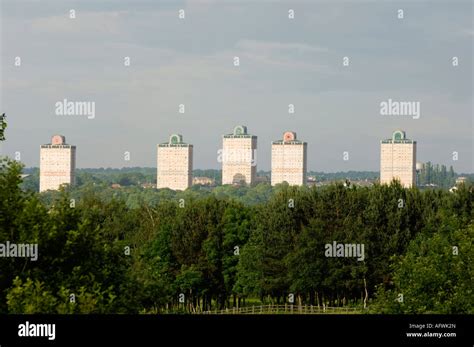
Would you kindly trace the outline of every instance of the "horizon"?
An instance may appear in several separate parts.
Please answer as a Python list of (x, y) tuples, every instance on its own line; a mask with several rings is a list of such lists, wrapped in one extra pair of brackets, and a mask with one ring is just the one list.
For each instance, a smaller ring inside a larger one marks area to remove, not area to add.
[[(123, 167), (76, 167), (76, 170), (123, 170), (144, 169), (157, 170), (157, 167), (125, 166)], [(329, 174), (350, 173), (373, 173), (380, 174), (380, 170), (357, 170), (335, 171), (327, 171), (307, 170), (307, 173)], [(222, 169), (206, 168), (193, 168), (193, 172), (198, 170), (203, 171), (207, 171), (211, 170), (216, 171), (222, 171)], [(456, 172), (454, 169), (455, 174), (459, 174), (474, 175), (474, 172)], [(36, 166), (32, 167), (26, 167), (25, 165), (24, 170), (38, 169), (40, 168)], [(261, 172), (267, 173), (271, 173), (271, 170), (257, 170), (257, 174)], [(444, 164), (440, 164), (431, 162), (430, 163), (434, 165), (438, 165), (442, 166)], [(445, 167), (449, 170), (450, 165)]]

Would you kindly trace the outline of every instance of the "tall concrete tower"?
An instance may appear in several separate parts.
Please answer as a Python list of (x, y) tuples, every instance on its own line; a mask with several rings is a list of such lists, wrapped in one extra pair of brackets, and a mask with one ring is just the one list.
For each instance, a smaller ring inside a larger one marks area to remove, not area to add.
[(283, 134), (283, 140), (272, 141), (271, 174), (271, 184), (275, 185), (286, 181), (289, 185), (298, 185), (300, 186), (306, 184), (307, 160), (307, 143), (297, 140), (295, 132), (288, 131)]
[(381, 140), (381, 155), (380, 178), (380, 184), (389, 184), (394, 179), (399, 180), (402, 185), (407, 188), (415, 186), (416, 174), (416, 141), (411, 140), (406, 138), (405, 132), (401, 130), (396, 130), (393, 134), (391, 139)]
[(66, 144), (65, 136), (59, 135), (54, 135), (50, 144), (45, 144), (40, 146), (40, 192), (48, 190), (57, 190), (62, 184), (75, 185), (76, 154), (76, 147), (72, 145)]
[(234, 129), (232, 134), (223, 135), (223, 147), (221, 155), (222, 165), (222, 184), (245, 184), (250, 185), (256, 182), (256, 162), (257, 136), (252, 135), (247, 133), (247, 127), (242, 125), (237, 125)]
[(184, 144), (182, 135), (174, 134), (170, 136), (169, 141), (158, 145), (157, 154), (157, 188), (168, 188), (174, 190), (184, 190), (192, 185), (193, 155), (193, 145), (185, 143)]

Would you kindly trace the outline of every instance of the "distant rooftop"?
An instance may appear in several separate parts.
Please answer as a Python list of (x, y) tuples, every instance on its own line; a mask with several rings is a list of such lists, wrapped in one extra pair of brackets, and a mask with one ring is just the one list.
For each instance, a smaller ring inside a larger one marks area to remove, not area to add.
[(55, 145), (59, 145), (66, 144), (66, 141), (65, 136), (61, 135), (54, 135), (51, 140), (51, 144)]
[(297, 139), (297, 137), (296, 132), (288, 131), (283, 134), (283, 139), (281, 140), (277, 140), (272, 142), (272, 144), (303, 144), (305, 143)]
[(243, 125), (238, 125), (234, 127), (233, 132), (234, 133), (224, 135), (224, 138), (256, 138), (256, 136), (254, 135), (248, 134), (247, 127)]
[(183, 141), (183, 136), (180, 134), (172, 134), (170, 137), (168, 142), (162, 143), (158, 145), (161, 147), (184, 147), (193, 146), (184, 142)]
[(417, 142), (406, 138), (406, 134), (405, 131), (401, 130), (397, 130), (392, 134), (392, 138), (390, 139), (386, 139), (381, 141), (381, 143), (415, 143)]
[(59, 146), (70, 147), (74, 147), (76, 146), (72, 146), (66, 143), (66, 139), (65, 136), (61, 135), (53, 135), (51, 139), (51, 143), (46, 143), (48, 144), (41, 145), (41, 147), (52, 147)]

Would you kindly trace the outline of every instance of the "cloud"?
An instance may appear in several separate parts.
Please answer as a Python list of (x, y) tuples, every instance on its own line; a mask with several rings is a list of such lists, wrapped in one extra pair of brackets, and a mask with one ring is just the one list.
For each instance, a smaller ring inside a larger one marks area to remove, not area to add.
[(78, 9), (75, 13), (76, 18), (72, 19), (69, 16), (69, 10), (60, 16), (58, 15), (38, 18), (31, 21), (31, 27), (33, 32), (41, 34), (58, 35), (64, 36), (74, 34), (84, 36), (107, 34), (116, 34), (120, 33), (123, 16), (124, 12), (82, 12)]
[(275, 52), (296, 53), (300, 54), (303, 53), (328, 52), (328, 49), (325, 47), (318, 47), (303, 43), (286, 43), (273, 41), (265, 41), (249, 40), (245, 39), (237, 42), (236, 48), (243, 49), (249, 51), (260, 52), (270, 54)]
[(236, 52), (241, 52), (235, 54), (240, 56), (245, 57), (259, 64), (271, 67), (278, 67), (294, 69), (306, 69), (313, 72), (329, 72), (329, 65), (314, 63), (318, 56), (314, 53), (327, 53), (328, 49), (324, 47), (313, 46), (305, 43), (287, 43), (275, 41), (261, 41), (244, 39), (238, 41), (235, 46)]
[(474, 36), (474, 29), (470, 28), (471, 29), (466, 29), (462, 31), (462, 34), (469, 36), (472, 36), (470, 37)]

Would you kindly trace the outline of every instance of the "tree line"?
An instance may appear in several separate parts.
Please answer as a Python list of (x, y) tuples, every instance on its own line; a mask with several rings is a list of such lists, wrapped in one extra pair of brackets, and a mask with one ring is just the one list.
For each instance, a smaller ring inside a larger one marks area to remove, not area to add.
[[(40, 257), (35, 261), (19, 258), (0, 258), (0, 311), (13, 313), (32, 312), (60, 313), (91, 312), (107, 313), (174, 312), (220, 309), (262, 302), (286, 303), (291, 293), (296, 303), (335, 306), (351, 305), (373, 307), (379, 312), (440, 312), (472, 312), (473, 295), (472, 291), (473, 189), (463, 185), (454, 193), (437, 190), (404, 189), (398, 184), (365, 188), (336, 184), (321, 188), (300, 188), (283, 186), (263, 204), (247, 205), (230, 198), (207, 197), (163, 200), (153, 207), (143, 203), (139, 208), (129, 208), (122, 198), (102, 199), (96, 191), (85, 192), (79, 199), (72, 199), (68, 190), (63, 190), (48, 203), (42, 202), (38, 194), (19, 190), (21, 165), (3, 159), (0, 171), (0, 240), (21, 243), (38, 243)], [(363, 244), (366, 253), (363, 262), (353, 258), (325, 257), (325, 245), (334, 243)], [(403, 293), (404, 304), (395, 300)]]

